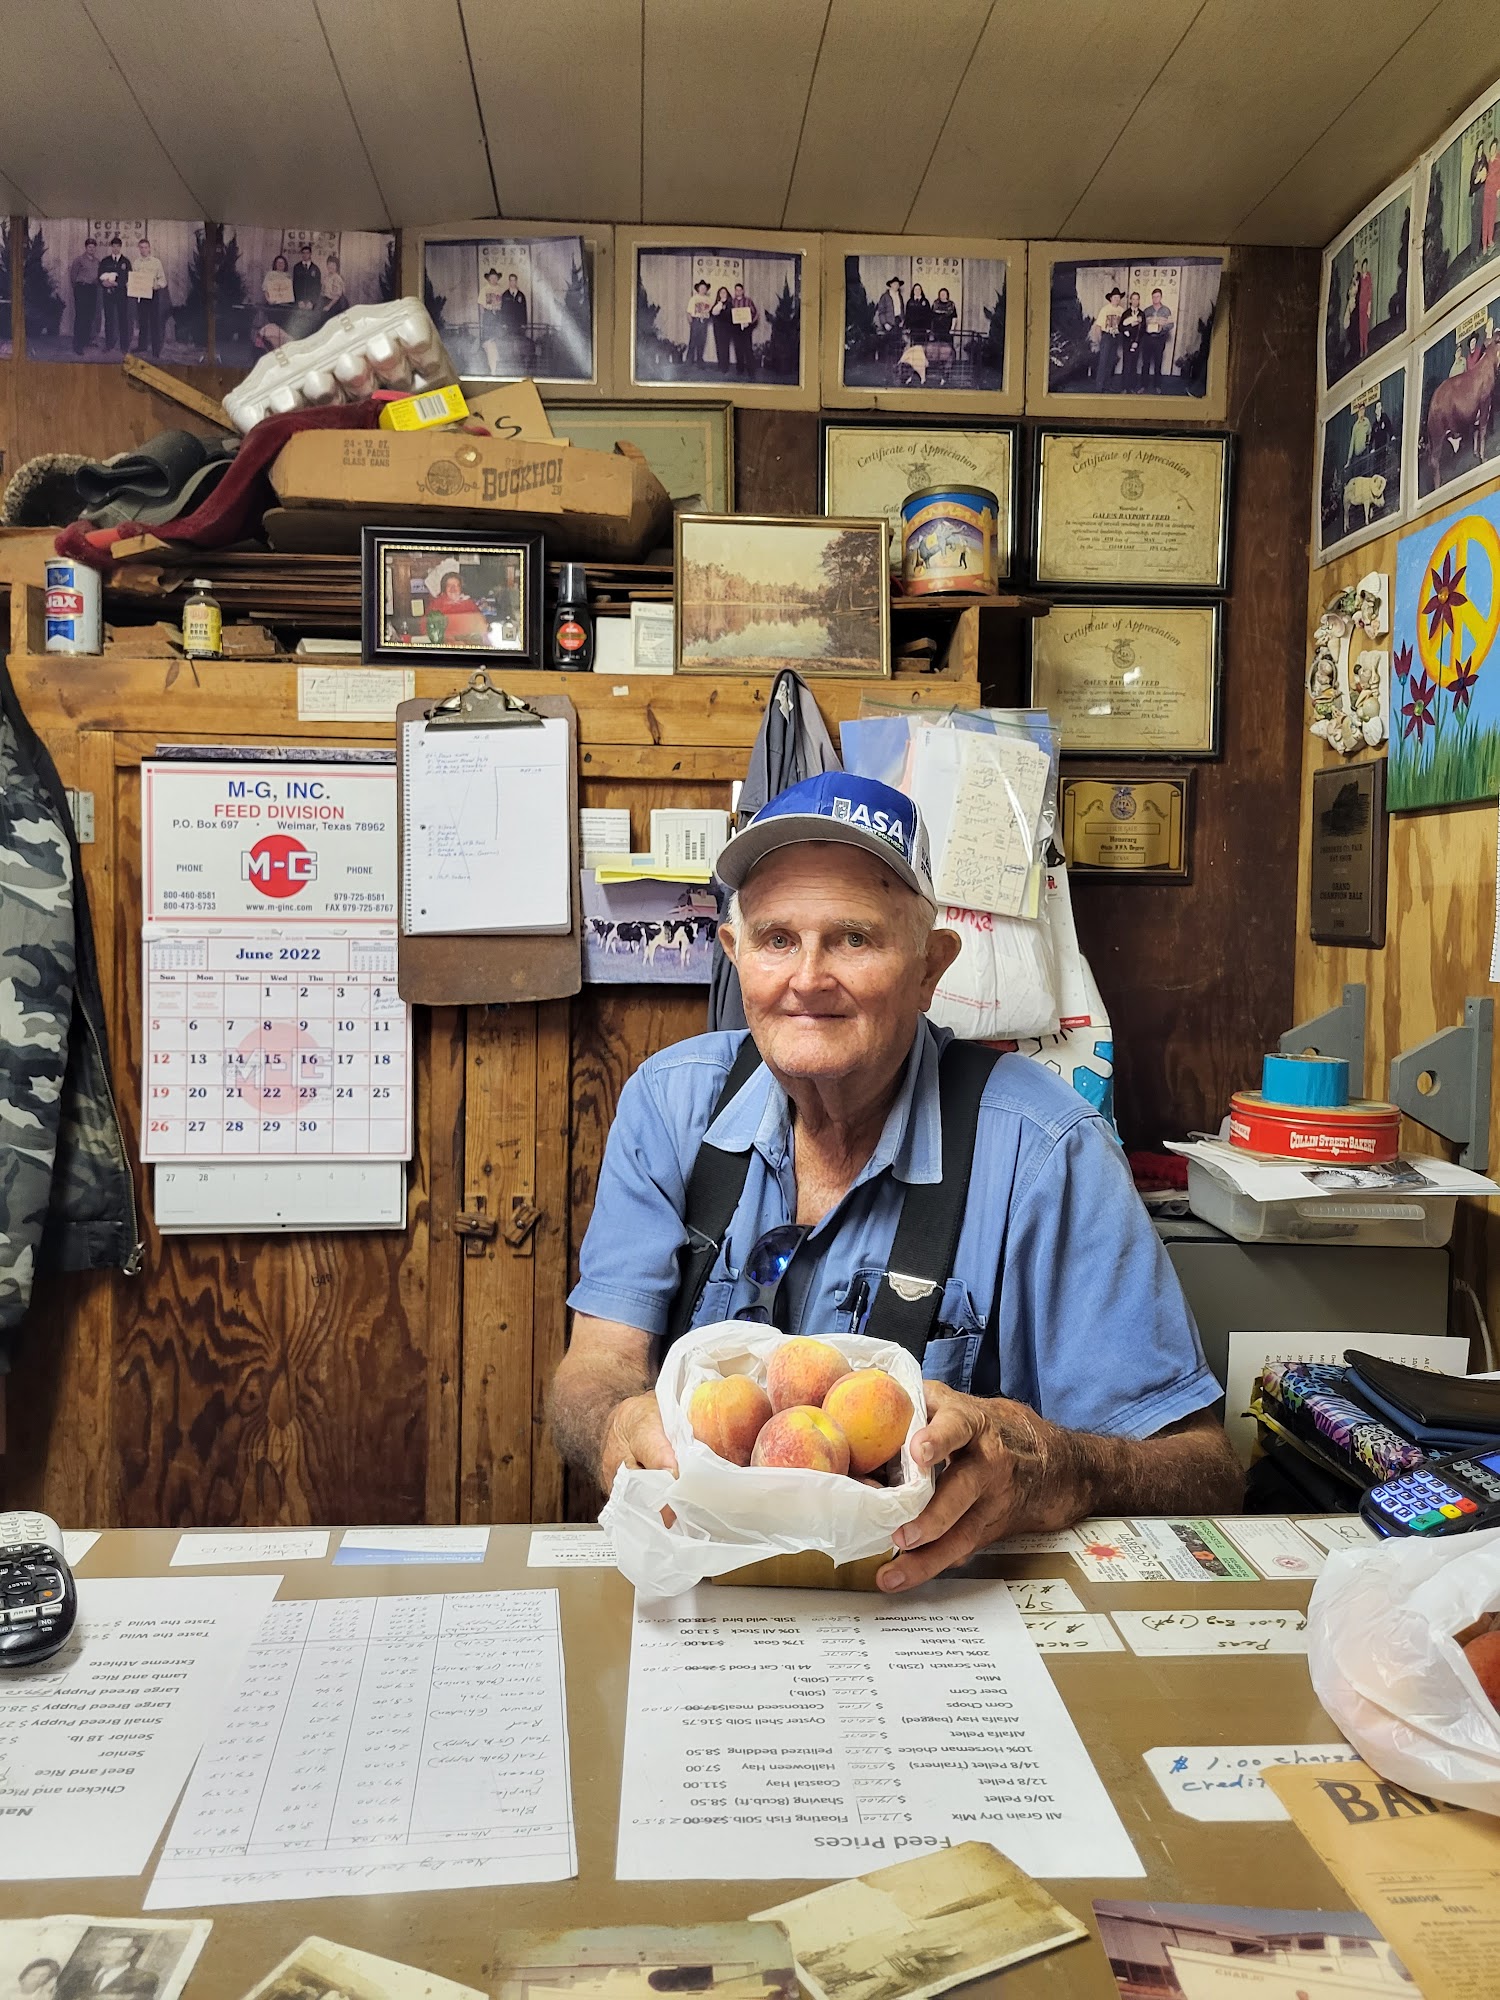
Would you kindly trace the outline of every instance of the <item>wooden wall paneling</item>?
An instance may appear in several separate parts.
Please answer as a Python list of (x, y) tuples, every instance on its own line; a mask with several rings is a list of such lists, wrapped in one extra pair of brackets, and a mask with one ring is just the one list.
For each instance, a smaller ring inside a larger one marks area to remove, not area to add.
[[(108, 364), (44, 362), (23, 359), (10, 362), (14, 387), (9, 441), (14, 457), (6, 457), (7, 475), (29, 458), (60, 451), (103, 460), (138, 445), (168, 429), (185, 430), (201, 436), (223, 436), (224, 430), (189, 410), (127, 379), (119, 367)], [(243, 378), (243, 370), (203, 366), (171, 371), (218, 401)]]
[(552, 1379), (565, 1351), (567, 1333), (566, 1294), (569, 1287), (569, 1177), (572, 1005), (567, 999), (538, 1003), (536, 1049), (536, 1185), (547, 1192), (533, 1236), (532, 1410), (530, 1520), (561, 1521), (564, 1507), (564, 1468), (546, 1425), (546, 1400)]
[(426, 1289), (428, 1418), (425, 1521), (446, 1524), (458, 1520), (460, 1461), (460, 1388), (462, 1377), (463, 1243), (452, 1224), (464, 1201), (465, 1163), (466, 1012), (457, 1008), (427, 1009), (427, 1088), (418, 1096), (417, 1117), (431, 1136), (425, 1189), (417, 1198), (425, 1202), (428, 1239), (428, 1280)]

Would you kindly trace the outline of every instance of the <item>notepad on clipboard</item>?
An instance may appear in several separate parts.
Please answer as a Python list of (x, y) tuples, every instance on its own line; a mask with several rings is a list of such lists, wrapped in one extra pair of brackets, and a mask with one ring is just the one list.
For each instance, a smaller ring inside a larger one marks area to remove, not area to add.
[(552, 716), (531, 727), (432, 730), (421, 720), (402, 724), (403, 803), (401, 873), (403, 931), (409, 936), (463, 933), (566, 933), (573, 923), (568, 721)]

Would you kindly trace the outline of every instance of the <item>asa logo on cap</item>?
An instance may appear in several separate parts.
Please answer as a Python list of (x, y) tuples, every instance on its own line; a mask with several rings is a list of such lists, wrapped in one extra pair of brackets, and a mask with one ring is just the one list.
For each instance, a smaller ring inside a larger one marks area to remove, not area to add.
[(844, 796), (833, 799), (831, 818), (868, 830), (888, 842), (906, 858), (908, 851), (908, 829), (897, 816), (878, 808), (873, 810)]

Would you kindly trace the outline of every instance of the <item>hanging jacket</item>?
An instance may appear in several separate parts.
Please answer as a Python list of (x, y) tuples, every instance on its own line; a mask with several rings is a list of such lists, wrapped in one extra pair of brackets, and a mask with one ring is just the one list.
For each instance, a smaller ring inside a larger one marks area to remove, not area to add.
[(5, 668), (0, 665), (0, 1373), (9, 1367), (11, 1344), (29, 1306), (36, 1273), (139, 1266), (134, 1190), (111, 1087), (102, 997), (86, 897), (67, 799), (50, 756), (26, 721)]

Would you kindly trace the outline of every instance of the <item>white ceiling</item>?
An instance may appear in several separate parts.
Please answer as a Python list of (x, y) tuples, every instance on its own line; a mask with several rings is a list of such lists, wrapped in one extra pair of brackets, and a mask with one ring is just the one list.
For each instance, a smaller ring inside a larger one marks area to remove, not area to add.
[(139, 215), (355, 228), (474, 216), (1015, 237), (1322, 244), (1491, 81), (1500, 62), (1495, 0), (232, 0), (0, 0), (0, 203), (43, 215)]

